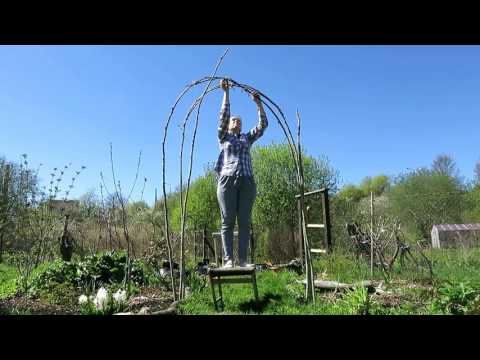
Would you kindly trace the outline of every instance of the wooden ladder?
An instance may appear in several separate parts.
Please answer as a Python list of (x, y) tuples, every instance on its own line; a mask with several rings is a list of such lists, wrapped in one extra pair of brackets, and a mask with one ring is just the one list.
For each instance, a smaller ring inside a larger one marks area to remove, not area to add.
[[(331, 227), (330, 218), (328, 188), (323, 188), (310, 192), (304, 193), (304, 197), (313, 196), (319, 194), (321, 195), (322, 201), (323, 215), (322, 213), (323, 220), (323, 224), (313, 224), (307, 223), (306, 226), (307, 229), (323, 229), (325, 234), (325, 238), (324, 249), (310, 249), (311, 254), (322, 254), (331, 253), (332, 249)], [(297, 206), (300, 207), (300, 199), (301, 195), (299, 194), (294, 196), (297, 200)], [(301, 245), (301, 254), (303, 254), (303, 244), (299, 244)]]

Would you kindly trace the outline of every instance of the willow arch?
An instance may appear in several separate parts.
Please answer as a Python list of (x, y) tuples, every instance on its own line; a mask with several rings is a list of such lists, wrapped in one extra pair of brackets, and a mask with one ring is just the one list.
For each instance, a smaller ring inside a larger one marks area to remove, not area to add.
[[(227, 49), (216, 64), (213, 74), (194, 81), (184, 87), (173, 104), (165, 124), (162, 145), (162, 185), (163, 195), (165, 230), (170, 266), (171, 281), (174, 300), (177, 300), (172, 260), (172, 249), (170, 240), (168, 207), (166, 201), (165, 162), (165, 145), (172, 118), (178, 105), (187, 93), (202, 84), (206, 84), (205, 88), (200, 96), (196, 98), (188, 110), (182, 124), (182, 138), (180, 148), (180, 177), (179, 181), (181, 214), (180, 257), (180, 269), (179, 298), (183, 299), (185, 295), (184, 274), (184, 251), (185, 221), (187, 213), (188, 196), (190, 185), (196, 136), (199, 123), (201, 105), (205, 96), (219, 89), (219, 84), (211, 88), (212, 82), (227, 79), (232, 88), (237, 88), (249, 95), (255, 92), (259, 94), (262, 103), (274, 117), (281, 128), (288, 143), (295, 167), (299, 192), (301, 194), (299, 216), (299, 226), (302, 230), (301, 234), (304, 246), (306, 275), (306, 298), (311, 301), (315, 301), (313, 268), (311, 262), (310, 247), (306, 233), (303, 196), (304, 190), (303, 166), (300, 138), (301, 121), (298, 109), (296, 113), (297, 121), (297, 142), (294, 138), (286, 117), (280, 107), (269, 97), (264, 93), (250, 85), (238, 82), (230, 77), (217, 76), (218, 69), (229, 49)], [(183, 193), (183, 153), (185, 142), (185, 130), (190, 117), (196, 109), (195, 125), (190, 150), (190, 158), (187, 185), (184, 198)]]

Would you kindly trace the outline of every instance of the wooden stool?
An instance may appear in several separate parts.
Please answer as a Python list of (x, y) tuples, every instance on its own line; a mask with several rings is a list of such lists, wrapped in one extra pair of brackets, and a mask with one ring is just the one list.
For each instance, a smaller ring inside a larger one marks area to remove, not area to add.
[[(235, 267), (233, 268), (210, 268), (208, 271), (211, 287), (213, 300), (215, 308), (218, 312), (218, 303), (220, 303), (223, 311), (224, 307), (222, 289), (221, 284), (239, 284), (250, 283), (252, 284), (255, 300), (258, 304), (259, 301), (256, 277), (255, 267)], [(217, 299), (215, 292), (215, 284), (219, 285), (218, 286), (219, 297)]]

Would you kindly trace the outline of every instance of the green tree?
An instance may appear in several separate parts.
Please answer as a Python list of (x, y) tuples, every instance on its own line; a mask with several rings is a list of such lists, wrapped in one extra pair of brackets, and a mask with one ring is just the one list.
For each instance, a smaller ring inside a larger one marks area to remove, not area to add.
[(337, 199), (345, 200), (346, 201), (357, 202), (364, 197), (365, 197), (365, 194), (363, 190), (356, 186), (351, 184), (348, 184), (341, 188), (337, 195)]
[(424, 238), (429, 238), (432, 226), (439, 223), (456, 223), (460, 222), (465, 206), (463, 194), (464, 190), (457, 180), (450, 176), (445, 175), (439, 172), (422, 168), (405, 174), (400, 175), (397, 179), (388, 196), (392, 212), (397, 215), (405, 226), (410, 225), (416, 236), (420, 236)]
[[(295, 198), (298, 191), (294, 162), (288, 144), (272, 144), (264, 147), (257, 147), (252, 150), (252, 160), (257, 188), (257, 195), (253, 212), (253, 220), (255, 225), (263, 230), (267, 230), (269, 234), (266, 238), (267, 244), (263, 244), (266, 252), (275, 249), (285, 252), (280, 257), (292, 257), (298, 248), (295, 242), (295, 230), (298, 222), (297, 205)], [(325, 187), (329, 189), (330, 194), (334, 194), (338, 189), (338, 172), (332, 168), (326, 157), (313, 158), (307, 154), (303, 154), (304, 164), (305, 191), (310, 191)], [(270, 251), (269, 257), (273, 257), (275, 251)]]
[(377, 197), (381, 195), (389, 189), (390, 183), (389, 178), (385, 175), (379, 175), (374, 177), (365, 177), (360, 184), (359, 189), (363, 192), (364, 196), (369, 196), (372, 191)]

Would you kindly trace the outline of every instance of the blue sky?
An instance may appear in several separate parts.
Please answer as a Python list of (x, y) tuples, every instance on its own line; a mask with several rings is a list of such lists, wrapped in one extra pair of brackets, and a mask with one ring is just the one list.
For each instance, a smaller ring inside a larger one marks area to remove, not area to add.
[[(26, 152), (33, 167), (43, 164), (40, 174), (46, 182), (51, 169), (72, 162), (72, 168), (87, 167), (80, 177), (73, 192), (74, 197), (92, 189), (99, 189), (101, 170), (110, 184), (109, 142), (113, 144), (117, 176), (125, 189), (133, 183), (139, 150), (143, 152), (140, 176), (148, 179), (144, 198), (151, 203), (156, 186), (161, 193), (161, 146), (164, 122), (176, 97), (186, 84), (211, 73), (217, 60), (226, 48), (230, 49), (218, 73), (255, 87), (267, 94), (283, 109), (291, 125), (295, 128), (295, 109), (299, 108), (303, 122), (303, 145), (312, 156), (326, 155), (340, 174), (343, 183), (359, 183), (363, 177), (381, 174), (395, 175), (410, 168), (429, 166), (436, 155), (446, 152), (455, 159), (463, 176), (471, 180), (475, 162), (480, 159), (478, 140), (480, 132), (480, 46), (230, 46), (0, 46), (0, 154), (11, 160), (17, 160)], [(216, 159), (218, 152), (215, 134), (222, 93), (215, 92), (205, 99), (200, 118), (193, 176), (201, 174), (205, 164)], [(169, 134), (167, 156), (167, 189), (177, 187), (180, 130), (173, 125)], [(242, 115), (244, 130), (256, 124), (256, 108), (251, 100), (238, 90), (231, 94), (232, 112)], [(270, 127), (259, 144), (284, 141), (283, 133), (271, 116)], [(204, 87), (199, 87), (178, 108), (173, 122), (177, 126), (194, 98), (200, 94)], [(140, 185), (133, 196), (139, 198)]]

